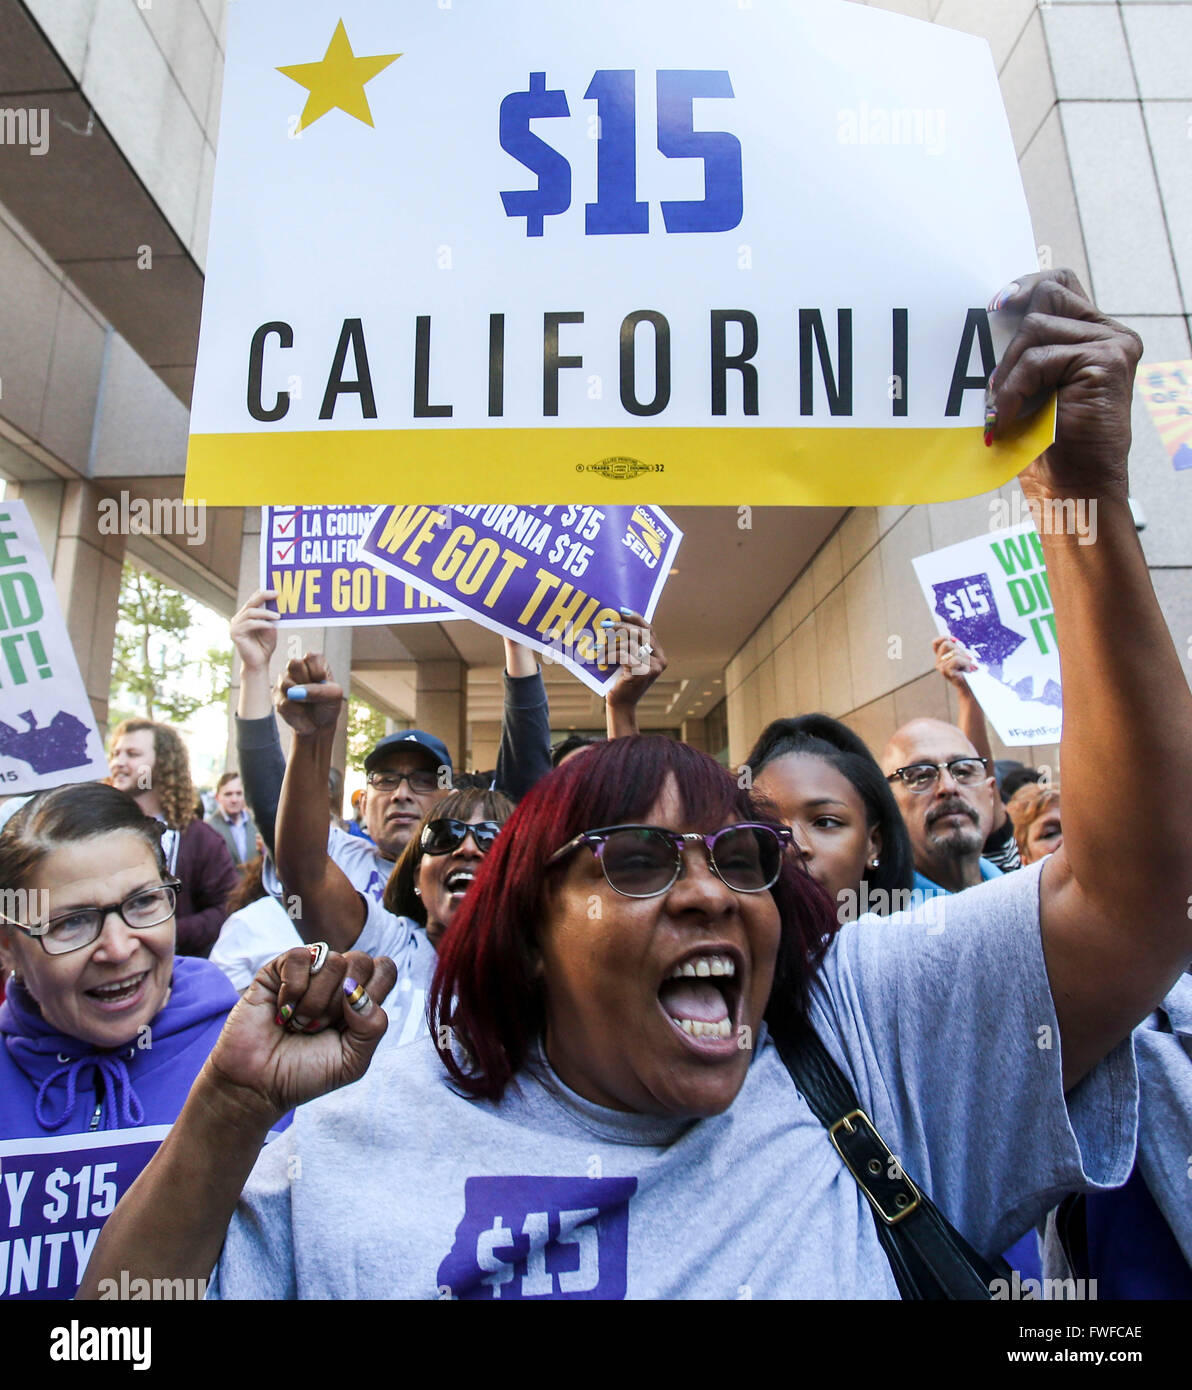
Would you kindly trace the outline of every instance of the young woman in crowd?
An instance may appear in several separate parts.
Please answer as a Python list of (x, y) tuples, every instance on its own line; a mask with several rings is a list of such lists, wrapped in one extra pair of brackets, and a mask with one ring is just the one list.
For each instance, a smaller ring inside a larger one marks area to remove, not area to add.
[[(173, 1123), (237, 996), (220, 971), (206, 961), (175, 956), (175, 909), (180, 889), (167, 872), (160, 844), (162, 828), (121, 792), (101, 783), (63, 786), (35, 797), (17, 812), (0, 833), (0, 886), (7, 918), (0, 923), (0, 962), (8, 982), (0, 1017), (0, 1141), (139, 1129)], [(55, 1295), (69, 1298), (77, 1282), (72, 1245), (62, 1252)], [(126, 1187), (129, 1180), (126, 1162), (120, 1173)]]
[(144, 719), (129, 719), (120, 724), (113, 733), (109, 752), (110, 784), (134, 799), (144, 814), (164, 824), (162, 846), (168, 870), (178, 880), (176, 928), (178, 954), (207, 956), (227, 915), (227, 900), (240, 881), (233, 857), (218, 833), (202, 819), (191, 779), (188, 753), (180, 736), (172, 727)]
[[(230, 1020), (171, 1135), (106, 1226), (87, 1270), (86, 1292), (114, 1271), (168, 1278), (215, 1274), (220, 1296), (629, 1297), (895, 1297), (897, 1287), (865, 1199), (770, 1043), (809, 1023), (847, 1076), (889, 1150), (982, 1254), (1003, 1250), (1065, 1192), (1120, 1184), (1133, 1163), (1136, 1080), (1130, 1035), (1192, 958), (1185, 894), (1192, 872), (1192, 699), (1149, 580), (1127, 501), (1130, 387), (1141, 348), (1136, 336), (1098, 313), (1068, 271), (1026, 275), (998, 303), (1026, 315), (991, 382), (992, 433), (1010, 430), (1028, 398), (1059, 390), (1058, 442), (1022, 476), (1029, 496), (1098, 500), (1098, 545), (1044, 536), (1065, 680), (1064, 758), (1070, 803), (1063, 847), (1040, 864), (948, 898), (946, 931), (926, 931), (922, 910), (839, 927), (825, 894), (783, 850), (790, 839), (712, 759), (666, 739), (624, 738), (575, 758), (529, 794), (497, 841), (443, 944), (432, 1000), (433, 1033), (416, 1046), (378, 1051), (393, 962), (335, 954), (314, 974), (308, 952), (294, 951), (263, 969)], [(1109, 769), (1098, 751), (1118, 728), (1134, 730), (1134, 757)], [(295, 1036), (276, 1025), (279, 1007), (330, 1021), (316, 1036)], [(304, 1101), (289, 1138), (258, 1157), (262, 1137), (281, 1112)], [(1160, 834), (1146, 812), (1158, 799), (1168, 808)], [(1113, 666), (1081, 659), (1087, 651), (1113, 652)], [(1102, 814), (1111, 785), (1118, 816)]]
[(884, 915), (908, 907), (913, 879), (913, 856), (909, 836), (885, 776), (863, 740), (840, 722), (820, 713), (773, 721), (762, 733), (747, 759), (755, 793), (772, 804), (791, 831), (808, 873), (824, 888), (842, 922), (873, 911)]

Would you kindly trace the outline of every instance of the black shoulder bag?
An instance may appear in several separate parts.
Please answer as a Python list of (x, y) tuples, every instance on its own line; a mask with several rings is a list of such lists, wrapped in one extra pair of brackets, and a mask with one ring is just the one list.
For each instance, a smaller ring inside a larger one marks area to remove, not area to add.
[(1009, 1265), (1000, 1257), (992, 1263), (973, 1249), (903, 1171), (859, 1104), (854, 1088), (811, 1027), (806, 1024), (795, 1038), (772, 1036), (788, 1072), (815, 1115), (827, 1129), (830, 1140), (871, 1205), (880, 1242), (888, 1258), (903, 1300), (990, 1300), (993, 1280), (1013, 1278)]

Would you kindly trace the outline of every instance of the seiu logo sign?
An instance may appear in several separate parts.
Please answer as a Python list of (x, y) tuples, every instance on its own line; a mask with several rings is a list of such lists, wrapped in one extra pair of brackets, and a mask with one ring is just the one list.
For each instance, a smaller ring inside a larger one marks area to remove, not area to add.
[(522, 1177), (474, 1177), (465, 1182), (465, 1210), (452, 1249), (436, 1273), (441, 1297), (463, 1299), (622, 1299), (626, 1294), (628, 1203), (637, 1188), (637, 1178)]

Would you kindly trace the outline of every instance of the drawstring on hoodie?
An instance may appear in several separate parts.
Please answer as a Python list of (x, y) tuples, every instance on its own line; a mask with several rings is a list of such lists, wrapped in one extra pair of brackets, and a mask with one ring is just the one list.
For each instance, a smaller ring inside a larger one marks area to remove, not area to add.
[[(140, 1126), (144, 1117), (143, 1107), (132, 1085), (124, 1059), (110, 1055), (92, 1054), (67, 1063), (50, 1073), (39, 1085), (34, 1113), (40, 1126), (49, 1131), (58, 1130), (69, 1122), (77, 1106), (78, 1076), (88, 1068), (94, 1068), (102, 1079), (103, 1089), (102, 1106), (120, 1117), (124, 1127)], [(51, 1118), (48, 1102), (50, 1088), (63, 1076), (66, 1082), (66, 1096), (61, 1113), (55, 1118)], [(128, 1058), (135, 1056), (135, 1050), (129, 1049)]]

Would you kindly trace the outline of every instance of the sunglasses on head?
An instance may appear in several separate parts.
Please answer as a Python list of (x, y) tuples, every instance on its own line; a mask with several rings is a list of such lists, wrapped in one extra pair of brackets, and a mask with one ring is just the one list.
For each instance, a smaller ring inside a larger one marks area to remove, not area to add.
[(502, 826), (493, 820), (472, 824), (448, 818), (430, 820), (422, 831), (420, 843), (423, 853), (431, 855), (441, 855), (449, 853), (459, 848), (470, 833), (478, 850), (484, 854), (490, 850)]

